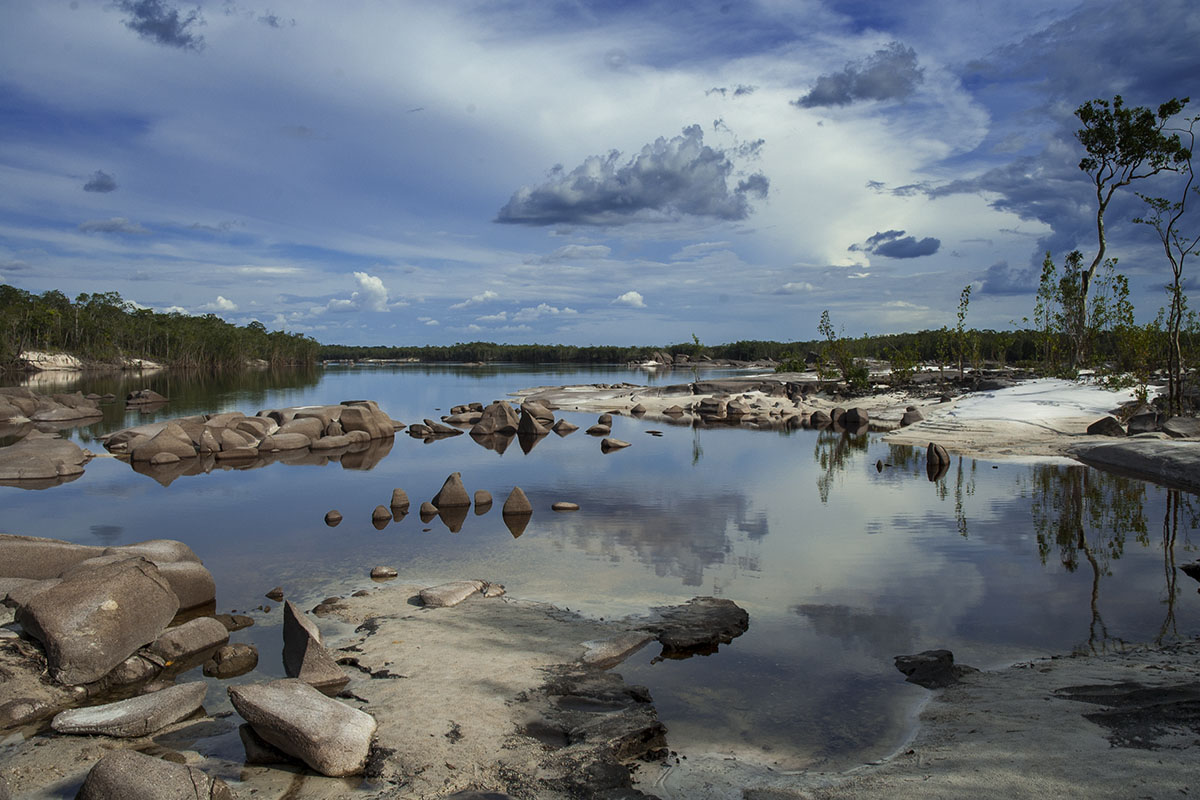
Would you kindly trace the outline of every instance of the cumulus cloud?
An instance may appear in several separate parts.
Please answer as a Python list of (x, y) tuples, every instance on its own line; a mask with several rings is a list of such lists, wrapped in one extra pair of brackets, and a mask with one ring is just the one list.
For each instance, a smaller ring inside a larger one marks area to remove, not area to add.
[(520, 187), (498, 213), (496, 222), (539, 226), (559, 224), (617, 225), (635, 222), (664, 221), (688, 214), (725, 220), (744, 220), (751, 212), (750, 197), (765, 199), (770, 181), (760, 172), (742, 179), (731, 190), (730, 179), (736, 177), (733, 159), (741, 154), (704, 145), (702, 128), (694, 124), (672, 139), (659, 138), (626, 161), (616, 149), (603, 156), (591, 156), (568, 173), (560, 164), (552, 169), (546, 181), (537, 187)]
[(110, 175), (100, 170), (96, 170), (90, 177), (84, 185), (83, 190), (87, 192), (106, 193), (114, 191), (118, 188), (115, 179)]
[(222, 296), (218, 295), (215, 301), (201, 306), (201, 310), (209, 312), (232, 312), (237, 310), (238, 306), (232, 301)]
[(808, 282), (788, 282), (777, 290), (776, 294), (795, 294), (811, 292), (815, 290), (815, 286)]
[(504, 322), (508, 320), (508, 315), (506, 311), (502, 311), (491, 315), (483, 315), (476, 318), (476, 322), (484, 322), (489, 323), (500, 322)]
[(454, 304), (449, 307), (451, 309), (462, 309), (482, 304), (486, 302), (498, 299), (499, 295), (495, 292), (491, 290), (486, 290), (483, 292), (473, 296), (459, 303)]
[(182, 307), (177, 305), (173, 305), (164, 308), (158, 309), (159, 313), (168, 314), (177, 314), (188, 315), (188, 311)]
[(612, 301), (612, 304), (628, 306), (634, 308), (645, 308), (644, 298), (639, 292), (631, 290), (621, 295)]
[(123, 24), (143, 38), (167, 46), (196, 51), (202, 50), (205, 44), (203, 37), (189, 30), (192, 26), (201, 26), (205, 24), (199, 8), (183, 14), (176, 8), (161, 0), (117, 0), (116, 7), (129, 15)]
[(568, 261), (603, 259), (611, 254), (611, 248), (603, 245), (581, 245), (573, 244), (561, 247), (548, 254), (535, 259), (532, 263), (550, 264)]
[(364, 272), (355, 271), (353, 274), (360, 288), (352, 292), (349, 299), (331, 299), (327, 305), (328, 310), (338, 312), (363, 311), (382, 312), (388, 311), (388, 292), (381, 279)]
[(141, 225), (122, 217), (116, 217), (105, 220), (89, 220), (82, 223), (78, 226), (79, 230), (86, 233), (119, 233), (143, 235), (150, 233), (147, 229)]
[(841, 71), (819, 76), (809, 92), (792, 103), (798, 107), (805, 108), (844, 106), (858, 101), (900, 99), (910, 96), (923, 80), (924, 68), (918, 67), (915, 50), (898, 42), (891, 43), (862, 60), (847, 63)]
[(871, 253), (890, 258), (900, 259), (913, 258), (931, 255), (937, 252), (941, 243), (938, 238), (928, 237), (918, 240), (912, 236), (906, 236), (904, 230), (889, 230), (882, 232), (878, 232), (867, 239), (865, 243), (851, 245), (847, 250)]
[(534, 320), (544, 316), (574, 315), (578, 313), (576, 310), (569, 307), (557, 308), (545, 303), (541, 303), (535, 307), (529, 307), (523, 308), (513, 314), (511, 318), (512, 322), (525, 322)]

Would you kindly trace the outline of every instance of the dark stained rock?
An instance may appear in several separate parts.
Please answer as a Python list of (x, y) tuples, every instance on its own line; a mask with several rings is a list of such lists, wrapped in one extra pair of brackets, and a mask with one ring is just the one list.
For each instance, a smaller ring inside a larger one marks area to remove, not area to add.
[(814, 410), (809, 418), (810, 424), (813, 428), (824, 428), (830, 426), (833, 422), (833, 418), (827, 413), (821, 410)]
[(1158, 414), (1152, 410), (1148, 410), (1143, 412), (1135, 414), (1129, 418), (1126, 427), (1129, 435), (1140, 433), (1154, 432), (1159, 429)]
[(60, 582), (36, 594), (17, 610), (17, 620), (28, 634), (40, 640), (45, 648), (49, 670), (55, 680), (68, 685), (87, 683), (98, 680), (141, 647), (154, 641), (179, 609), (179, 599), (154, 565), (139, 556), (109, 563), (79, 565), (64, 572)]
[(334, 694), (349, 682), (349, 678), (323, 646), (319, 628), (289, 601), (284, 604), (283, 638), (284, 642), (283, 659), (286, 674), (292, 678), (296, 678), (326, 694)]
[(285, 595), (281, 586), (276, 586), (267, 592), (264, 596), (277, 602), (282, 601)]
[(253, 644), (239, 643), (234, 643), (218, 648), (210, 660), (203, 665), (203, 675), (224, 679), (240, 676), (252, 670), (257, 666), (259, 656), (257, 649)]
[(453, 472), (446, 480), (441, 489), (432, 500), (432, 504), (438, 509), (457, 507), (468, 507), (471, 503), (470, 497), (465, 489), (459, 472)]
[(1197, 581), (1200, 581), (1200, 561), (1197, 561), (1182, 565), (1177, 568), (1189, 577)]
[(943, 446), (930, 442), (927, 448), (927, 463), (932, 464), (948, 464), (951, 462), (949, 455)]
[(1100, 435), (1114, 437), (1124, 437), (1126, 433), (1124, 429), (1116, 418), (1110, 415), (1102, 418), (1090, 424), (1086, 430), (1087, 434), (1094, 435)]
[(115, 750), (107, 753), (93, 766), (76, 796), (76, 800), (178, 800), (235, 800), (235, 796), (220, 778), (212, 778), (197, 768), (164, 760), (133, 750)]
[(523, 515), (532, 514), (533, 509), (531, 504), (524, 492), (520, 487), (514, 487), (504, 504), (502, 510), (503, 515)]
[(942, 688), (956, 683), (963, 675), (979, 671), (971, 667), (955, 664), (953, 655), (950, 650), (939, 649), (926, 651), (913, 655), (901, 655), (895, 657), (895, 667), (906, 676), (906, 681), (931, 689)]
[(864, 409), (856, 407), (847, 410), (838, 421), (844, 427), (848, 429), (854, 429), (869, 424), (869, 413)]
[(162, 690), (107, 704), (66, 710), (56, 715), (51, 724), (53, 729), (59, 733), (82, 735), (102, 735), (123, 738), (148, 736), (191, 715), (201, 707), (207, 691), (207, 684), (201, 680), (166, 688)]
[(279, 680), (268, 683), (229, 687), (228, 691), (235, 709), (252, 727), (258, 736), (280, 750), (303, 761), (321, 774), (337, 777), (359, 774), (364, 769), (377, 723), (370, 715), (329, 698), (300, 680)]
[(727, 644), (747, 630), (749, 623), (748, 613), (731, 600), (711, 597), (696, 597), (684, 605), (656, 608), (650, 621), (641, 625), (641, 629), (654, 633), (661, 644), (663, 658), (686, 658), (696, 654), (707, 654), (716, 652), (720, 644)]

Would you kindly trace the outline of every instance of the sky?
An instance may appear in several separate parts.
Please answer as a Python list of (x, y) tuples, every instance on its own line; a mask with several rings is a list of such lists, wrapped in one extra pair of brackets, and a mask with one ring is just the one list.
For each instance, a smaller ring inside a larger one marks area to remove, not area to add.
[[(814, 339), (822, 310), (846, 336), (953, 326), (961, 289), (970, 284), (969, 326), (1004, 329), (1031, 315), (1043, 255), (1096, 251), (1093, 186), (1080, 168), (1074, 108), (1097, 97), (1148, 106), (1197, 93), (1185, 114), (1200, 111), (1200, 5), (1191, 0), (1060, 2), (1056, 0), (791, 0), (386, 2), (106, 0), (4, 0), (0, 5), (0, 281), (36, 293), (116, 292), (139, 306), (305, 333), (324, 343), (412, 345), (477, 341), (618, 345)], [(1142, 201), (1125, 189), (1108, 211), (1109, 250), (1129, 279), (1139, 319), (1147, 322), (1164, 303), (1169, 270), (1152, 230), (1133, 223)], [(1179, 187), (1171, 175), (1138, 188), (1171, 196)]]

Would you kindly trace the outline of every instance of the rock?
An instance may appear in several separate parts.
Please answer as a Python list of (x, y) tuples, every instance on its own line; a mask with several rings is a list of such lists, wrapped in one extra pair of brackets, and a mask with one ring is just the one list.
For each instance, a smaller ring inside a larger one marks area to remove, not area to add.
[(484, 581), (457, 581), (423, 589), (419, 593), (423, 605), (430, 607), (454, 607), (473, 594), (483, 592), (487, 585)]
[(906, 676), (906, 681), (931, 689), (942, 688), (954, 684), (964, 675), (979, 670), (963, 665), (955, 665), (952, 651), (939, 649), (926, 651), (913, 655), (901, 655), (895, 657), (895, 667)]
[(504, 504), (502, 510), (503, 515), (507, 516), (512, 515), (531, 515), (533, 510), (530, 502), (523, 491), (520, 487), (514, 487)]
[(477, 490), (474, 494), (474, 503), (476, 514), (482, 514), (489, 510), (493, 503), (493, 498), (489, 491), (483, 490)]
[(150, 653), (164, 661), (166, 666), (220, 646), (228, 642), (229, 632), (222, 622), (212, 617), (199, 617), (173, 628), (166, 629), (147, 649)]
[(104, 553), (101, 548), (77, 544), (55, 539), (7, 534), (0, 534), (0, 577), (25, 578), (42, 580), (56, 577), (66, 570), (83, 561)]
[(630, 409), (631, 415), (636, 416), (641, 416), (647, 413), (648, 409), (644, 405), (639, 402)]
[(1180, 417), (1176, 416), (1167, 419), (1161, 423), (1161, 430), (1165, 432), (1174, 438), (1200, 438), (1200, 418), (1192, 417)]
[(150, 458), (149, 463), (156, 466), (177, 463), (181, 460), (180, 457), (172, 453), (160, 452)]
[(915, 408), (911, 408), (904, 413), (900, 422), (901, 427), (905, 427), (924, 420), (923, 416), (919, 410)]
[(432, 504), (438, 509), (470, 506), (471, 500), (463, 485), (460, 472), (454, 472), (446, 480), (441, 489), (432, 500)]
[(158, 403), (164, 403), (168, 401), (167, 397), (148, 388), (144, 388), (127, 394), (125, 401), (127, 405), (142, 405)]
[(310, 448), (313, 451), (324, 451), (338, 449), (351, 445), (351, 439), (346, 435), (334, 435), (327, 435), (312, 441)]
[[(19, 697), (0, 704), (0, 731), (38, 721), (50, 715), (54, 708), (48, 700), (26, 697)], [(0, 798), (4, 798), (1, 793)]]
[(682, 416), (685, 412), (683, 408), (678, 405), (672, 405), (663, 410), (663, 414), (667, 416), (677, 417)]
[(390, 508), (394, 511), (398, 510), (405, 512), (410, 508), (410, 501), (405, 491), (401, 488), (397, 488), (393, 491), (390, 503)]
[(607, 412), (602, 414), (598, 417), (597, 424), (607, 426), (611, 428), (613, 422), (613, 418), (612, 414)]
[(228, 631), (232, 632), (253, 626), (254, 623), (252, 618), (246, 615), (226, 614), (219, 614), (213, 617), (223, 624)]
[(517, 432), (519, 436), (542, 436), (547, 435), (549, 431), (547, 427), (530, 413), (527, 407), (523, 406), (521, 412)]
[(608, 436), (611, 432), (611, 427), (607, 425), (596, 424), (589, 427), (586, 431), (587, 435), (600, 436)]
[(348, 433), (355, 431), (361, 431), (367, 433), (372, 440), (395, 434), (390, 425), (383, 425), (375, 417), (368, 408), (361, 406), (345, 406), (341, 411), (339, 418), (340, 426), (343, 432)]
[(716, 652), (720, 644), (727, 644), (747, 630), (749, 622), (748, 613), (727, 598), (697, 597), (682, 605), (654, 609), (654, 616), (642, 629), (654, 633), (663, 647), (662, 658), (685, 658), (695, 654), (708, 654)]
[(333, 508), (324, 515), (324, 521), (327, 526), (331, 527), (335, 527), (341, 523), (343, 516), (340, 512)]
[(141, 650), (128, 658), (108, 673), (104, 679), (104, 685), (110, 689), (119, 689), (135, 686), (144, 686), (161, 674), (165, 666), (160, 658), (151, 655), (145, 650)]
[(289, 601), (284, 604), (283, 638), (284, 642), (283, 657), (285, 672), (290, 678), (296, 678), (326, 694), (334, 694), (349, 682), (349, 678), (323, 646), (319, 628)]
[(148, 462), (156, 455), (160, 453), (170, 453), (182, 459), (195, 457), (197, 451), (190, 437), (182, 427), (174, 422), (168, 422), (161, 430), (147, 441), (140, 444), (130, 452), (131, 461), (140, 462)]
[(1102, 418), (1090, 424), (1086, 430), (1087, 434), (1092, 435), (1098, 435), (1114, 437), (1123, 437), (1127, 434), (1118, 420), (1114, 417), (1110, 415)]
[(324, 426), (319, 418), (305, 417), (303, 418), (295, 418), (281, 425), (279, 429), (273, 436), (278, 443), (281, 436), (303, 435), (308, 442), (321, 438), (324, 432)]
[(373, 523), (381, 522), (382, 521), (385, 525), (392, 520), (392, 513), (389, 508), (378, 504), (372, 512), (371, 518)]
[(563, 419), (558, 419), (551, 428), (552, 431), (560, 436), (565, 436), (579, 429), (580, 427)]
[(611, 451), (625, 448), (630, 446), (630, 443), (625, 441), (610, 437), (603, 439), (601, 443), (601, 450), (606, 453)]
[(636, 631), (621, 634), (607, 639), (588, 641), (583, 643), (585, 651), (581, 660), (584, 664), (600, 669), (608, 669), (622, 662), (650, 642), (655, 640), (655, 636), (645, 632)]
[(106, 753), (90, 770), (76, 796), (76, 800), (177, 800), (235, 800), (235, 796), (221, 779), (210, 777), (197, 768), (164, 760), (133, 750), (117, 750)]
[(927, 464), (949, 464), (951, 460), (945, 448), (940, 445), (930, 442), (927, 448)]
[(514, 539), (518, 538), (523, 534), (531, 520), (532, 513), (511, 513), (502, 515), (503, 522)]
[(91, 456), (73, 443), (53, 435), (34, 431), (28, 434), (14, 444), (0, 448), (0, 481), (53, 480), (83, 473), (82, 465)]
[(1068, 454), (1088, 465), (1150, 480), (1192, 492), (1200, 492), (1200, 443), (1167, 439), (1130, 440), (1126, 439), (1116, 442), (1108, 442), (1077, 445), (1069, 449)]
[(579, 510), (580, 506), (576, 503), (564, 501), (559, 501), (552, 504), (552, 510), (562, 512)]
[(429, 522), (438, 515), (438, 508), (428, 501), (424, 501), (419, 508), (419, 518), (424, 522)]
[(864, 409), (855, 407), (846, 411), (838, 420), (841, 425), (848, 429), (854, 429), (869, 424), (869, 413)]
[(315, 770), (327, 776), (338, 777), (358, 774), (363, 772), (377, 725), (371, 716), (327, 697), (301, 680), (288, 679), (265, 683), (230, 687), (228, 691), (234, 707), (260, 737), (283, 752), (298, 758)]
[(373, 567), (370, 573), (370, 577), (377, 580), (395, 579), (398, 575), (398, 571), (394, 567), (380, 565)]
[(833, 424), (833, 418), (827, 413), (821, 410), (816, 410), (811, 413), (809, 420), (810, 424), (813, 428), (823, 428), (828, 427)]
[(267, 598), (278, 602), (282, 601), (285, 595), (281, 586), (276, 586), (265, 594)]
[(51, 727), (59, 733), (83, 735), (94, 734), (125, 738), (148, 736), (191, 715), (201, 707), (207, 691), (207, 684), (201, 680), (174, 686), (132, 698), (102, 705), (66, 710), (53, 717)]
[(1133, 435), (1139, 433), (1145, 433), (1158, 431), (1158, 414), (1152, 410), (1141, 412), (1130, 417), (1126, 426), (1128, 434)]
[(430, 419), (422, 420), (432, 436), (441, 437), (446, 437), (462, 435), (464, 431), (442, 424)]
[(140, 556), (105, 564), (81, 565), (64, 572), (60, 582), (38, 593), (18, 609), (16, 617), (26, 632), (43, 643), (50, 672), (55, 680), (68, 685), (89, 683), (102, 677), (141, 647), (155, 640), (174, 616), (179, 607), (179, 599), (154, 565)]
[(471, 436), (480, 436), (498, 433), (505, 434), (515, 434), (519, 424), (519, 418), (515, 410), (507, 402), (496, 401), (482, 409), (480, 421), (470, 429)]
[(438, 513), (440, 518), (443, 523), (451, 533), (457, 533), (461, 531), (462, 527), (466, 520), (469, 513), (469, 506), (441, 508)]
[(224, 679), (236, 677), (251, 671), (257, 666), (259, 657), (257, 649), (254, 645), (243, 643), (234, 643), (220, 647), (204, 665), (202, 670), (204, 675)]

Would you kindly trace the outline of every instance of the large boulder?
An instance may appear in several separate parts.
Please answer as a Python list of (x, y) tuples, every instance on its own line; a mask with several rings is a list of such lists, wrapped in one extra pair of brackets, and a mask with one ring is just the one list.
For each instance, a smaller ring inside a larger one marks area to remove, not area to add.
[(336, 777), (358, 774), (364, 770), (377, 723), (370, 715), (329, 698), (299, 679), (286, 679), (266, 683), (229, 687), (230, 698), (238, 713), (248, 722), (259, 737), (280, 750), (303, 761), (311, 768), (325, 775)]
[(55, 577), (79, 562), (103, 553), (103, 549), (95, 546), (82, 545), (54, 539), (6, 534), (0, 534), (0, 577), (33, 579), (42, 580)]
[(1098, 435), (1114, 437), (1122, 437), (1126, 435), (1125, 431), (1118, 420), (1114, 416), (1108, 415), (1090, 424), (1086, 429), (1086, 433), (1090, 435)]
[(131, 459), (136, 462), (149, 462), (157, 453), (170, 453), (181, 458), (190, 458), (195, 456), (197, 451), (188, 433), (177, 423), (169, 422), (156, 434), (149, 440), (140, 444), (130, 452)]
[(517, 432), (519, 436), (542, 436), (547, 435), (549, 431), (545, 424), (532, 414), (529, 410), (530, 405), (522, 406)]
[(344, 432), (363, 431), (369, 434), (372, 439), (382, 438), (394, 435), (394, 431), (390, 425), (384, 425), (375, 417), (370, 408), (359, 405), (343, 406), (340, 417), (341, 426)]
[(63, 711), (54, 717), (51, 727), (60, 734), (101, 735), (123, 738), (148, 736), (191, 715), (202, 706), (208, 686), (203, 680), (170, 687), (151, 693), (107, 704)]
[(510, 404), (502, 401), (495, 401), (483, 409), (480, 421), (474, 425), (470, 431), (471, 436), (478, 436), (498, 433), (505, 434), (515, 434), (519, 424), (519, 419), (517, 414)]
[(163, 661), (167, 665), (187, 659), (226, 644), (229, 639), (229, 631), (223, 623), (212, 617), (198, 617), (178, 626), (165, 630), (148, 648), (149, 652)]
[(319, 629), (291, 601), (285, 601), (284, 609), (283, 638), (284, 642), (283, 659), (286, 674), (316, 688), (326, 694), (334, 694), (349, 682), (349, 678), (323, 646)]
[(471, 499), (464, 487), (460, 472), (453, 472), (446, 480), (441, 489), (430, 502), (438, 509), (458, 507), (470, 507)]
[(93, 766), (76, 796), (76, 800), (176, 800), (235, 800), (235, 796), (221, 779), (210, 777), (197, 768), (171, 762), (132, 750), (110, 751)]
[(91, 455), (71, 442), (50, 434), (32, 431), (24, 437), (10, 446), (0, 448), (0, 481), (46, 480), (81, 474), (83, 470), (82, 466)]
[(1182, 417), (1176, 416), (1167, 419), (1161, 423), (1161, 430), (1165, 432), (1173, 438), (1200, 438), (1200, 418), (1192, 417)]
[[(363, 408), (373, 420), (379, 435), (372, 434), (372, 438), (390, 438), (394, 436), (397, 424), (388, 414), (380, 409), (375, 401), (369, 400), (353, 400), (349, 401), (342, 401), (341, 405), (346, 408)], [(346, 431), (351, 429), (345, 427), (345, 417), (343, 416), (343, 427)], [(345, 415), (345, 409), (341, 414)]]
[(179, 609), (179, 600), (155, 565), (140, 556), (103, 564), (84, 564), (66, 571), (58, 583), (34, 595), (18, 608), (16, 618), (27, 633), (41, 641), (45, 649), (50, 673), (55, 680), (70, 685), (89, 683), (101, 678), (141, 647), (155, 641)]

